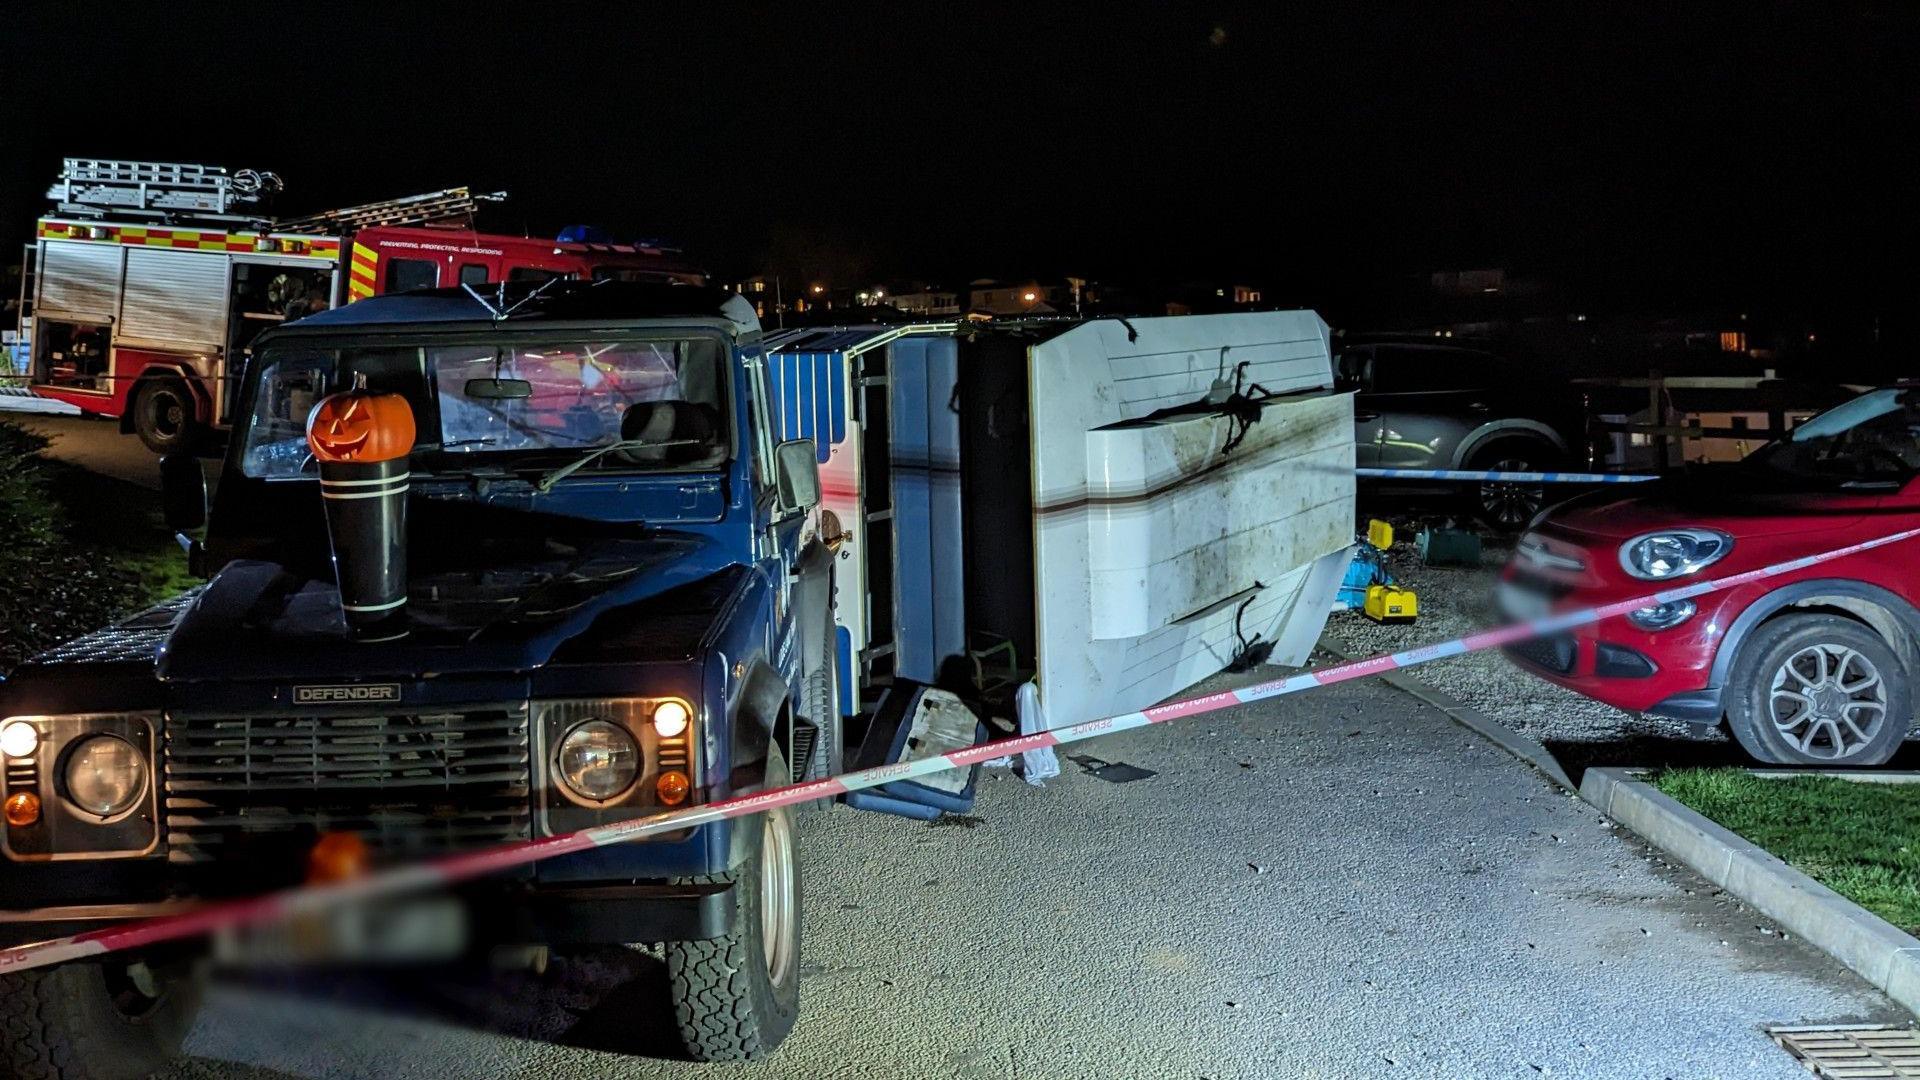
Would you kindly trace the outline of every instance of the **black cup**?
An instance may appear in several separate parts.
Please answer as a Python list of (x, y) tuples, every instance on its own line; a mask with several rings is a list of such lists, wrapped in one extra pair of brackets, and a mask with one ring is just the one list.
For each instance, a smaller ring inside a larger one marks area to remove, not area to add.
[(349, 635), (361, 641), (387, 640), (406, 633), (405, 607), (407, 602), (406, 515), (410, 471), (406, 456), (379, 462), (320, 461), (320, 480), (341, 604)]

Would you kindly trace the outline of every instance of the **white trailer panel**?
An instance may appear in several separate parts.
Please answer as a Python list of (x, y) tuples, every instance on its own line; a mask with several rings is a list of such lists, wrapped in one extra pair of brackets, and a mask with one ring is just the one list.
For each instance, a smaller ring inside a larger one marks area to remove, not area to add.
[[(1037, 677), (1049, 724), (1061, 725), (1150, 705), (1218, 671), (1236, 656), (1242, 636), (1276, 642), (1274, 662), (1300, 663), (1318, 635), (1341, 577), (1353, 532), (1354, 458), (1351, 396), (1333, 393), (1328, 327), (1311, 311), (1092, 321), (1032, 348), (1030, 366)], [(1228, 448), (1239, 422), (1220, 412), (1193, 412), (1150, 418), (1155, 411), (1200, 403), (1219, 380), (1231, 387), (1242, 361), (1241, 382), (1284, 396), (1266, 401), (1238, 443)]]

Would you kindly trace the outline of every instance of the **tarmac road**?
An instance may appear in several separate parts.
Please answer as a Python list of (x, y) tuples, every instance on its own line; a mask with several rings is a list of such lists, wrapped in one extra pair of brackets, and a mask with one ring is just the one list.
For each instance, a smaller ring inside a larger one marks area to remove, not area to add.
[(48, 436), (53, 441), (47, 452), (48, 456), (109, 476), (157, 490), (159, 486), (158, 456), (149, 451), (137, 436), (120, 434), (117, 420), (80, 415), (61, 415), (0, 411), (0, 418)]
[(975, 818), (924, 824), (838, 808), (807, 823), (803, 1017), (777, 1056), (757, 1066), (697, 1067), (677, 1060), (659, 962), (620, 948), (559, 961), (544, 975), (466, 971), (218, 984), (171, 1080), (309, 1077), (907, 1077), (1000, 1078), (1485, 1077), (1780, 1078), (1806, 1074), (1759, 1031), (1768, 1022), (1910, 1021), (1911, 1017), (1817, 950), (1770, 932), (1765, 920), (1606, 825), (1597, 813), (1430, 708), (1375, 682), (1350, 684), (1068, 748), (1157, 771), (1141, 782), (1108, 784), (1063, 761), (1065, 776), (1037, 790), (1000, 771), (983, 780)]

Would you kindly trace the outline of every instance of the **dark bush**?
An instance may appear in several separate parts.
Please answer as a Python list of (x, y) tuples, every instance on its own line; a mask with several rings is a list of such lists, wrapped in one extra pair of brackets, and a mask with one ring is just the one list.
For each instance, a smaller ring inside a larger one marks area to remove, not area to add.
[(59, 498), (63, 471), (39, 455), (48, 445), (47, 438), (14, 424), (0, 421), (0, 671), (7, 671), (35, 652), (110, 622), (143, 606), (150, 598), (141, 578), (90, 537), (76, 536)]

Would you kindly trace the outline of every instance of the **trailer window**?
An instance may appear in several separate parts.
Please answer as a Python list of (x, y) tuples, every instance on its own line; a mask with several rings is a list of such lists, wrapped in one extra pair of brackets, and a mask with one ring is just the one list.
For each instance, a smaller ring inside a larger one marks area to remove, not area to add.
[(432, 260), (388, 258), (383, 291), (390, 293), (435, 287), (438, 283), (437, 266)]

